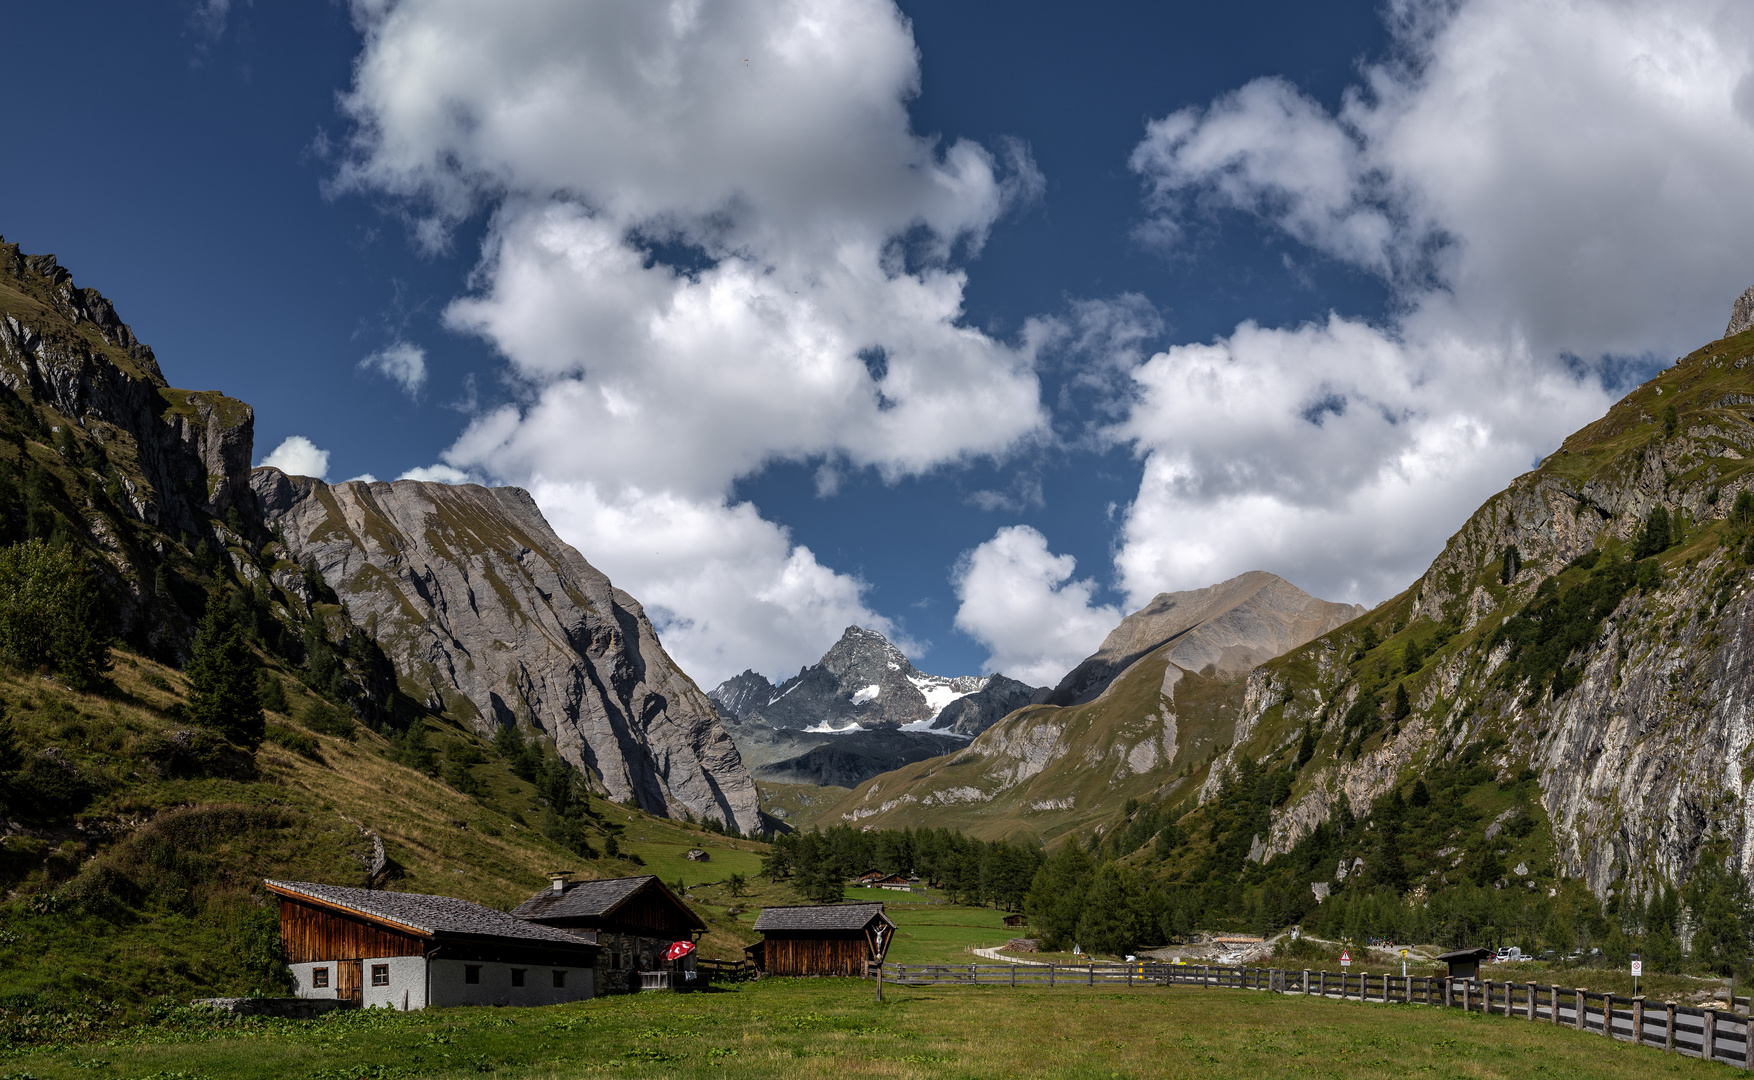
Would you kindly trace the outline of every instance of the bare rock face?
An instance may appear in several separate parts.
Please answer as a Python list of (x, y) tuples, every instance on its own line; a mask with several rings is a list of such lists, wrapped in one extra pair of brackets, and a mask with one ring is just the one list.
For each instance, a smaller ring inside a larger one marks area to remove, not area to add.
[(1750, 287), (1733, 303), (1731, 318), (1723, 337), (1730, 337), (1750, 329), (1754, 329), (1754, 287)]
[(330, 485), (263, 467), (250, 480), (268, 522), (283, 532), (289, 556), (300, 564), (311, 558), (327, 584), (373, 633), (393, 661), (405, 692), (472, 721), (484, 733), (524, 720), (551, 736), (562, 756), (599, 781), (610, 798), (633, 798), (648, 812), (715, 817), (741, 832), (759, 828), (756, 787), (707, 696), (667, 657), (643, 608), (555, 534), (528, 493), (520, 489), (398, 481)]
[(1160, 594), (1143, 608), (1125, 618), (1094, 653), (1066, 676), (1046, 700), (1053, 705), (1075, 705), (1093, 700), (1132, 663), (1173, 641), (1166, 658), (1183, 669), (1238, 676), (1365, 613), (1364, 607), (1319, 600), (1272, 573), (1253, 571), (1204, 589)]

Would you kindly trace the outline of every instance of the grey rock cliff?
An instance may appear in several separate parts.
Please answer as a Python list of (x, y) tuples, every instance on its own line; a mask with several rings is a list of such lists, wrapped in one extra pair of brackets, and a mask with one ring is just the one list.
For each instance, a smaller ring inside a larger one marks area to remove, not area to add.
[(312, 558), (324, 580), (374, 634), (395, 665), (405, 692), (474, 723), (483, 733), (524, 720), (551, 737), (562, 756), (599, 780), (610, 798), (633, 798), (648, 812), (716, 817), (741, 832), (759, 828), (756, 788), (711, 701), (667, 656), (641, 606), (555, 534), (530, 496), (521, 489), (399, 481), (332, 485), (263, 468), (250, 479), (266, 519), (282, 531), (290, 558), (301, 564)]
[(1733, 303), (1731, 317), (1723, 337), (1731, 337), (1754, 327), (1754, 287), (1750, 287)]
[(1253, 571), (1203, 589), (1160, 594), (1142, 609), (1126, 617), (1092, 655), (1067, 675), (1047, 699), (1050, 704), (1071, 705), (1093, 700), (1132, 663), (1174, 641), (1166, 658), (1184, 669), (1227, 675), (1239, 675), (1365, 613), (1364, 607), (1319, 600), (1272, 573)]

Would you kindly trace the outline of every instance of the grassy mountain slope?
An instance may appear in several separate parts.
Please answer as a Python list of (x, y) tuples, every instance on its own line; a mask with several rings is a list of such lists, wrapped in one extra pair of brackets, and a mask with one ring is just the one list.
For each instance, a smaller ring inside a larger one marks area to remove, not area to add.
[[(181, 673), (140, 656), (118, 651), (111, 686), (102, 694), (78, 694), (31, 673), (0, 676), (0, 692), (29, 766), (3, 777), (16, 815), (0, 845), (0, 881), (8, 891), (0, 910), (0, 962), (9, 1004), (94, 999), (124, 1005), (154, 997), (263, 991), (280, 986), (274, 912), (259, 885), (265, 875), (363, 885), (375, 831), (391, 863), (383, 887), (456, 896), (506, 909), (543, 887), (547, 870), (566, 866), (587, 877), (657, 872), (674, 882), (681, 851), (697, 845), (718, 856), (689, 882), (751, 868), (765, 847), (592, 798), (583, 819), (587, 840), (599, 854), (617, 836), (624, 857), (583, 858), (542, 834), (543, 798), (462, 725), (433, 724), (428, 740), (442, 768), (459, 761), (476, 793), (468, 796), (438, 778), (397, 762), (398, 746), (353, 720), (308, 729), (292, 716), (270, 713), (282, 743), (268, 742), (251, 758), (236, 749), (210, 745), (206, 763), (170, 752), (177, 734), (190, 729), (174, 712), (182, 697)], [(752, 935), (712, 905), (695, 904), (713, 928), (701, 947), (706, 955), (737, 956)], [(306, 692), (290, 695), (295, 715), (318, 699)], [(64, 797), (51, 806), (41, 794), (52, 789)], [(39, 759), (54, 762), (53, 770), (32, 769)]]
[(1113, 820), (1128, 799), (1154, 803), (1181, 798), (1204, 783), (1214, 752), (1227, 745), (1243, 708), (1244, 682), (1188, 673), (1165, 658), (1177, 645), (1172, 641), (1131, 664), (1096, 700), (1077, 706), (1034, 705), (1014, 712), (955, 754), (917, 763), (866, 782), (811, 819), (824, 824), (849, 822), (876, 827), (951, 827), (981, 839), (1034, 839), (1047, 842)]

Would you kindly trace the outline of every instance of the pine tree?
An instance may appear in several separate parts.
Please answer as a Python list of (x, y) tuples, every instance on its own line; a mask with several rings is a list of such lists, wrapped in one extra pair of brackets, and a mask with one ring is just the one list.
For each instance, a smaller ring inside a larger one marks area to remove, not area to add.
[(1296, 759), (1296, 767), (1301, 770), (1313, 757), (1317, 747), (1317, 739), (1310, 724), (1306, 722)]
[(1404, 684), (1397, 684), (1393, 704), (1391, 720), (1397, 723), (1407, 717), (1411, 710), (1410, 699)]
[(254, 654), (247, 648), (223, 590), (211, 591), (192, 659), (184, 672), (190, 685), (188, 708), (192, 721), (224, 735), (229, 740), (254, 750), (264, 738), (265, 722), (256, 686), (260, 666)]
[(1671, 545), (1671, 519), (1665, 507), (1658, 505), (1651, 510), (1635, 541), (1633, 555), (1638, 560), (1661, 553)]
[(1515, 545), (1508, 545), (1505, 549), (1503, 555), (1503, 563), (1501, 571), (1501, 583), (1506, 585), (1512, 584), (1520, 570), (1520, 553)]
[(113, 636), (111, 621), (90, 570), (73, 547), (36, 539), (0, 550), (0, 659), (24, 669), (51, 668), (66, 684), (76, 689), (89, 689), (109, 666), (108, 653)]
[(1663, 419), (1664, 432), (1667, 437), (1675, 434), (1678, 428), (1678, 412), (1674, 403), (1670, 402), (1665, 408)]

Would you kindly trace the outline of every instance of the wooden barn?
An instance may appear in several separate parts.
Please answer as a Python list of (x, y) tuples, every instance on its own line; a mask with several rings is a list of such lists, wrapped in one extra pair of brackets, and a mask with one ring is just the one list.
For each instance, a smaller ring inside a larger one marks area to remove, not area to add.
[(881, 902), (831, 905), (764, 907), (753, 928), (764, 934), (764, 940), (744, 950), (758, 972), (764, 975), (805, 976), (825, 975), (864, 976), (870, 963), (882, 962), (896, 927), (885, 915)]
[(696, 941), (706, 928), (704, 922), (655, 875), (573, 882), (564, 873), (551, 874), (551, 885), (516, 908), (511, 914), (529, 922), (575, 934), (597, 945), (602, 951), (599, 973), (600, 993), (638, 988), (637, 972), (671, 971), (679, 984), (689, 982), (696, 966), (693, 952), (677, 961), (663, 960), (664, 954), (678, 941)]
[(1003, 925), (1007, 928), (1021, 928), (1027, 926), (1027, 916), (1021, 913), (1012, 913), (1004, 916)]
[(299, 998), (340, 998), (361, 1006), (406, 1010), (448, 1005), (540, 1005), (586, 999), (594, 996), (597, 947), (579, 937), (456, 898), (387, 892), (299, 882), (268, 880), (265, 887), (280, 899), (280, 936)]

